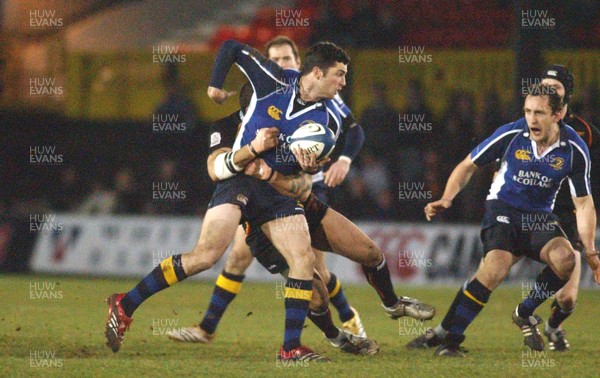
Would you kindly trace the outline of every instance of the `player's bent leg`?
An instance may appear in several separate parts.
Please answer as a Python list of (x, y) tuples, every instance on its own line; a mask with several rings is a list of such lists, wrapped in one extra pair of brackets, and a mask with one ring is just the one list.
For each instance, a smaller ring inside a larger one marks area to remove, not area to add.
[(202, 224), (200, 239), (192, 252), (182, 255), (173, 255), (163, 260), (152, 272), (136, 285), (132, 290), (125, 294), (113, 294), (107, 300), (109, 307), (109, 314), (106, 326), (105, 335), (107, 339), (107, 344), (115, 353), (119, 350), (123, 340), (124, 333), (129, 327), (132, 321), (131, 317), (133, 313), (141, 303), (154, 294), (174, 284), (183, 280), (189, 276), (212, 267), (225, 251), (234, 234), (242, 213), (237, 205), (224, 204), (208, 209)]
[[(488, 301), (492, 291), (502, 282), (518, 259), (509, 252), (501, 250), (492, 250), (486, 254), (473, 278), (465, 283), (458, 292), (440, 326), (436, 327), (435, 332), (444, 339), (434, 354), (439, 356), (458, 357), (464, 356), (465, 351), (460, 345), (465, 339), (464, 333), (466, 329), (484, 307)], [(414, 344), (418, 344), (418, 340), (414, 340)], [(432, 344), (435, 340), (429, 340)]]
[(350, 259), (361, 264), (367, 280), (381, 298), (384, 310), (393, 320), (406, 315), (420, 320), (430, 320), (435, 314), (435, 307), (408, 297), (397, 297), (391, 281), (390, 273), (385, 257), (373, 241), (362, 231), (344, 216), (329, 207), (321, 223), (323, 231), (333, 252)]
[(555, 299), (551, 306), (551, 314), (545, 326), (544, 333), (548, 339), (549, 349), (552, 351), (565, 351), (569, 349), (570, 345), (566, 338), (566, 333), (561, 324), (574, 312), (576, 305), (581, 272), (581, 253), (575, 249), (575, 267), (568, 281), (555, 295)]
[(564, 286), (571, 275), (575, 266), (575, 255), (569, 242), (563, 237), (554, 237), (544, 245), (540, 253), (540, 259), (548, 264), (537, 277), (534, 286), (525, 299), (518, 305), (513, 314), (513, 322), (519, 326), (524, 335), (524, 343), (533, 350), (542, 351), (544, 347), (543, 339), (537, 327), (543, 320), (533, 312), (545, 301), (552, 296)]
[(191, 276), (203, 271), (211, 268), (223, 255), (234, 236), (239, 224), (241, 217), (241, 211), (237, 205), (227, 204), (222, 204), (208, 210), (203, 220), (201, 232), (199, 240), (193, 251), (182, 256), (182, 261), (183, 267), (187, 276)]
[(325, 254), (320, 250), (313, 248), (316, 257), (315, 268), (326, 284), (330, 302), (337, 310), (340, 321), (342, 321), (342, 329), (355, 335), (366, 339), (367, 335), (357, 310), (349, 305), (340, 281), (338, 280), (337, 276), (328, 270), (325, 263)]

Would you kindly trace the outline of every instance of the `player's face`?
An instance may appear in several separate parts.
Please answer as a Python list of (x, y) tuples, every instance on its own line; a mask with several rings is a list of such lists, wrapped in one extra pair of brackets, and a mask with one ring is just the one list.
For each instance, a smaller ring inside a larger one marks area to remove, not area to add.
[(524, 110), (525, 116), (530, 132), (530, 138), (539, 144), (547, 144), (552, 136), (554, 136), (555, 131), (552, 126), (560, 120), (558, 113), (553, 113), (549, 104), (549, 96), (527, 96), (525, 101)]
[(274, 45), (269, 48), (268, 53), (268, 58), (276, 63), (280, 66), (285, 69), (292, 69), (299, 70), (300, 66), (300, 60), (294, 56), (293, 50), (291, 46), (287, 44), (281, 45)]
[(336, 62), (335, 66), (331, 67), (325, 72), (321, 71), (317, 78), (320, 91), (323, 98), (333, 98), (346, 84), (347, 65), (340, 62)]

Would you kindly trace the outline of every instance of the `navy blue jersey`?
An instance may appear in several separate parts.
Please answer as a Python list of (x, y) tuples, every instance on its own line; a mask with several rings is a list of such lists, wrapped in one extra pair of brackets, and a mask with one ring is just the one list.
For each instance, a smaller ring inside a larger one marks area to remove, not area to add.
[(515, 208), (531, 212), (541, 212), (548, 213), (552, 211), (556, 195), (564, 179), (568, 179), (572, 196), (579, 197), (591, 195), (590, 174), (591, 169), (589, 152), (585, 143), (570, 126), (560, 123), (560, 136), (558, 141), (546, 149), (542, 155), (538, 156), (536, 142), (530, 139), (526, 120), (523, 118), (517, 121), (501, 126), (489, 137), (475, 148), (470, 155), (472, 160), (476, 165), (481, 166), (493, 162), (497, 159), (501, 159), (501, 168), (490, 189), (487, 200), (499, 199)]
[(260, 155), (270, 167), (287, 176), (297, 172), (301, 169), (289, 147), (289, 137), (304, 123), (315, 122), (331, 128), (337, 140), (341, 132), (343, 115), (346, 110), (340, 103), (333, 99), (325, 99), (315, 102), (306, 102), (300, 99), (298, 83), (300, 79), (300, 72), (290, 69), (283, 69), (275, 63), (267, 59), (255, 49), (235, 41), (226, 41), (220, 49), (216, 59), (210, 85), (217, 88), (221, 88), (231, 64), (236, 63), (249, 80), (255, 90), (248, 110), (244, 118), (233, 149), (236, 150), (251, 142), (260, 128), (276, 127), (280, 130), (279, 145), (273, 149), (265, 152)]

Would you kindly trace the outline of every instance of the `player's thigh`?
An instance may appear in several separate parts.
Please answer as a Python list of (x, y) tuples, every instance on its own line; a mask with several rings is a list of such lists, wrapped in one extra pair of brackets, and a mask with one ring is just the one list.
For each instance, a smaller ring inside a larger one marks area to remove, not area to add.
[(207, 259), (216, 261), (221, 257), (234, 237), (241, 218), (241, 211), (237, 205), (229, 204), (222, 204), (209, 209), (206, 213), (203, 220), (199, 239), (193, 251), (193, 255), (201, 255)]
[(326, 265), (326, 257), (324, 252), (320, 250), (313, 248), (313, 251), (315, 255), (315, 269), (319, 274), (323, 281), (326, 285), (330, 280), (330, 273), (327, 268)]
[(474, 277), (490, 290), (494, 290), (506, 277), (512, 267), (520, 258), (507, 251), (495, 249), (487, 252), (482, 260)]
[(575, 267), (568, 281), (563, 288), (556, 293), (556, 299), (562, 304), (568, 304), (572, 306), (566, 306), (571, 308), (575, 304), (577, 297), (581, 274), (581, 253), (575, 250)]
[(225, 263), (225, 271), (231, 274), (240, 275), (244, 274), (247, 269), (253, 261), (253, 258), (249, 247), (246, 242), (246, 234), (242, 226), (238, 226), (235, 235), (233, 245)]
[(348, 219), (333, 209), (329, 208), (321, 223), (324, 232), (333, 252), (363, 265), (372, 267), (381, 262), (381, 253), (379, 249), (372, 239), (370, 239), (367, 235)]
[(315, 258), (310, 245), (310, 237), (307, 224), (304, 215), (292, 215), (285, 217), (277, 218), (263, 224), (261, 228), (265, 234), (271, 241), (274, 246), (284, 257), (290, 266), (291, 269), (298, 264), (310, 266), (310, 270), (312, 273)]

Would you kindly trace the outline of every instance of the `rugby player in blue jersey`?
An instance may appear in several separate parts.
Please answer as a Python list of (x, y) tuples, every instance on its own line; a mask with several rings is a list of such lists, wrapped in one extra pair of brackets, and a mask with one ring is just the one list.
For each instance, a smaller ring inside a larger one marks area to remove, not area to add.
[(492, 185), (486, 200), (481, 236), (484, 247), (484, 257), (475, 275), (461, 287), (441, 324), (407, 345), (438, 340), (440, 344), (435, 353), (440, 356), (463, 357), (465, 352), (461, 345), (465, 338), (464, 332), (488, 301), (491, 293), (505, 278), (514, 264), (524, 257), (547, 264), (537, 278), (534, 287), (523, 302), (513, 311), (512, 318), (526, 336), (533, 333), (535, 326), (541, 321), (534, 314), (535, 309), (565, 285), (575, 269), (575, 253), (552, 211), (555, 197), (564, 179), (568, 181), (576, 212), (577, 228), (586, 253), (586, 259), (593, 270), (596, 282), (600, 284), (600, 262), (595, 246), (596, 215), (590, 187), (590, 160), (587, 146), (572, 128), (564, 124), (560, 117), (563, 106), (562, 100), (554, 87), (543, 84), (530, 87), (524, 106), (525, 118), (502, 126), (472, 151), (454, 170), (449, 178), (442, 198), (427, 205), (424, 210), (428, 221), (440, 212), (452, 206), (452, 202), (478, 168), (501, 158), (501, 168)]
[[(217, 279), (210, 302), (201, 322), (197, 326), (180, 328), (169, 333), (170, 338), (177, 341), (208, 343), (213, 341), (216, 329), (228, 306), (235, 298), (241, 287), (246, 271), (254, 259), (246, 242), (246, 234), (241, 225), (237, 232), (222, 273)], [(327, 188), (324, 182), (324, 176), (329, 186), (334, 187), (343, 181), (349, 169), (350, 163), (358, 154), (364, 139), (364, 132), (340, 97), (336, 96), (335, 100), (343, 111), (342, 116), (343, 135), (346, 142), (341, 156), (328, 169), (325, 176), (320, 172), (312, 176), (312, 192), (327, 205)], [(222, 119), (215, 122), (211, 129), (210, 155), (207, 162), (208, 171), (214, 182), (221, 179), (218, 156), (230, 152), (243, 117), (252, 95), (252, 88), (248, 82), (240, 92), (240, 101), (241, 109)], [(337, 310), (344, 330), (363, 338), (367, 336), (358, 313), (348, 302), (340, 282), (335, 275), (329, 271), (325, 265), (325, 254), (315, 249), (316, 260), (315, 267), (328, 289), (331, 302)], [(298, 48), (292, 40), (285, 36), (277, 36), (266, 44), (266, 57), (286, 69), (299, 70), (301, 61)], [(312, 308), (309, 313), (309, 317), (313, 316)]]
[[(559, 223), (575, 250), (576, 264), (572, 275), (567, 284), (556, 293), (555, 298), (551, 305), (551, 314), (545, 325), (543, 334), (547, 337), (550, 351), (563, 351), (568, 350), (570, 346), (565, 336), (565, 332), (561, 325), (575, 310), (581, 273), (581, 255), (584, 251), (582, 243), (577, 231), (577, 221), (568, 183), (564, 182), (556, 197), (553, 211), (559, 218)], [(542, 83), (554, 87), (559, 95), (563, 100), (564, 105), (560, 115), (564, 123), (572, 127), (586, 144), (591, 152), (597, 148), (600, 143), (600, 132), (595, 126), (587, 122), (573, 112), (569, 106), (569, 102), (574, 91), (574, 75), (563, 65), (554, 64), (547, 67), (542, 74)], [(526, 343), (534, 345), (533, 349), (539, 350), (543, 349), (543, 339), (535, 328), (531, 335), (525, 336)], [(591, 153), (593, 167), (598, 167), (598, 162), (593, 159), (595, 154)]]

